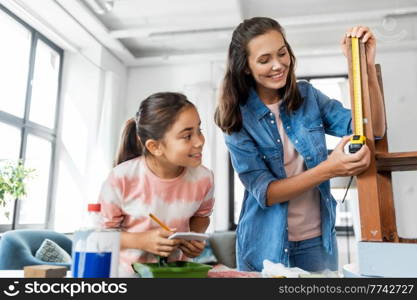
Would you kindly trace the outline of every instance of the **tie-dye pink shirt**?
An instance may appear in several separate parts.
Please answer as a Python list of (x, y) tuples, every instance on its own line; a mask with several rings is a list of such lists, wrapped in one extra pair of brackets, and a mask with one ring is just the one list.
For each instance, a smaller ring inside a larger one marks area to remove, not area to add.
[[(211, 215), (214, 203), (214, 185), (212, 172), (203, 166), (192, 168), (186, 168), (180, 176), (172, 179), (163, 179), (153, 174), (147, 166), (144, 157), (139, 157), (120, 164), (113, 169), (102, 187), (99, 200), (102, 206), (102, 214), (104, 218), (104, 226), (108, 228), (117, 228), (127, 232), (142, 232), (161, 227), (148, 217), (151, 212), (171, 228), (175, 228), (179, 231), (190, 231), (189, 222), (190, 218), (194, 216), (206, 217)], [(137, 249), (121, 249), (120, 256), (121, 270), (132, 271), (131, 262), (156, 262), (156, 255)], [(186, 260), (186, 258), (178, 249), (168, 257), (169, 261), (180, 260)]]

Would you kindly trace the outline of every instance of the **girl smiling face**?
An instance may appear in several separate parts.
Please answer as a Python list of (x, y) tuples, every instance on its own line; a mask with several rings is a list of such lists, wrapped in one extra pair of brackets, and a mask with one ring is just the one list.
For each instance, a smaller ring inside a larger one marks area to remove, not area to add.
[(256, 82), (256, 87), (259, 94), (271, 94), (272, 90), (275, 95), (277, 90), (285, 86), (287, 79), (291, 63), (291, 58), (282, 35), (277, 30), (270, 30), (264, 34), (254, 37), (247, 45), (249, 70), (247, 70), (253, 77)]
[(166, 132), (162, 140), (158, 144), (158, 150), (160, 151), (154, 153), (158, 158), (160, 163), (165, 165), (167, 169), (178, 167), (196, 167), (200, 165), (202, 161), (202, 152), (205, 140), (200, 127), (201, 123), (199, 115), (195, 107), (190, 106), (182, 111), (178, 116), (177, 119), (170, 129)]

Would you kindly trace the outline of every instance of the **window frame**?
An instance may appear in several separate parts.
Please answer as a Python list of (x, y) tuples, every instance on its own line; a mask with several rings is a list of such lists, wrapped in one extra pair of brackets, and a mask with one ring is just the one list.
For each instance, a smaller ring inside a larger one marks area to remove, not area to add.
[[(24, 113), (23, 118), (11, 114), (0, 110), (0, 122), (18, 128), (21, 133), (21, 142), (20, 146), (19, 159), (25, 161), (27, 148), (27, 140), (29, 135), (33, 135), (42, 139), (49, 141), (51, 144), (51, 151), (49, 175), (46, 204), (45, 219), (42, 224), (19, 224), (21, 201), (17, 200), (14, 206), (14, 210), (12, 216), (12, 224), (0, 224), (0, 233), (12, 229), (17, 229), (30, 228), (37, 229), (48, 228), (50, 219), (52, 215), (52, 211), (56, 168), (56, 156), (57, 140), (61, 103), (62, 74), (63, 72), (64, 50), (58, 46), (27, 23), (22, 20), (0, 3), (0, 10), (20, 24), (31, 33), (31, 37), (29, 59), (29, 65), (27, 77)], [(56, 99), (54, 127), (51, 129), (31, 121), (29, 119), (32, 94), (32, 82), (34, 74), (37, 42), (41, 41), (44, 43), (58, 54), (60, 59), (59, 64), (58, 81)]]

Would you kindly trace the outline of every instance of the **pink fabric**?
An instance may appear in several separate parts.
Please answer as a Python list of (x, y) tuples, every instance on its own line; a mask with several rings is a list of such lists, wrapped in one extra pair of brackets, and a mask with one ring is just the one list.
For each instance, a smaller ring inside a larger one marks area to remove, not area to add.
[(233, 269), (221, 264), (218, 264), (208, 271), (207, 277), (210, 278), (261, 278), (263, 273), (259, 272), (254, 272), (238, 271), (237, 269)]
[[(101, 213), (104, 218), (104, 225), (108, 228), (117, 228), (127, 232), (142, 232), (161, 227), (148, 216), (151, 212), (171, 228), (175, 228), (179, 231), (190, 231), (189, 224), (190, 218), (194, 216), (210, 216), (214, 205), (214, 185), (212, 172), (203, 166), (192, 168), (186, 168), (180, 176), (172, 179), (163, 179), (156, 176), (149, 170), (143, 157), (139, 157), (125, 162), (115, 167), (103, 184), (99, 197), (99, 201), (102, 205)], [(136, 262), (156, 262), (156, 256), (138, 249), (121, 249), (120, 254), (120, 260), (122, 267), (122, 274), (132, 272), (131, 263)], [(186, 260), (185, 256), (179, 250), (169, 256), (168, 261)]]
[[(320, 197), (318, 189), (314, 188), (288, 201), (288, 241), (299, 241), (316, 237), (321, 235)], [(275, 116), (277, 122), (276, 122), (284, 152), (284, 167), (288, 178), (299, 174), (306, 170), (303, 157), (299, 154), (291, 141), (286, 134), (279, 115), (279, 104), (266, 105)]]

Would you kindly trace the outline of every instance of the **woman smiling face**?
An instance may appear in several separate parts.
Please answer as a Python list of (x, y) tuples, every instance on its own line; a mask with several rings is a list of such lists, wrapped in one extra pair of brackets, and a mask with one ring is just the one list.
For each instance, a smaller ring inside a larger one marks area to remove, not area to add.
[(291, 58), (287, 48), (282, 34), (275, 30), (271, 30), (250, 40), (247, 45), (249, 70), (247, 70), (253, 77), (256, 82), (256, 87), (259, 94), (271, 94), (271, 90), (275, 93), (279, 89), (285, 86), (287, 79), (291, 63)]

